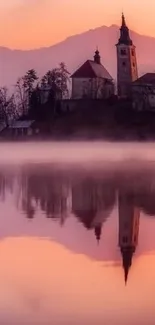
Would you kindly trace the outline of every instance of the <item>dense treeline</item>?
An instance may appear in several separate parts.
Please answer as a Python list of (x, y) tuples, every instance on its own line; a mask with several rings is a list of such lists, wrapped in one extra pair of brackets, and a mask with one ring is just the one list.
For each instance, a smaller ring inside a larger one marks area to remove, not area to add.
[(15, 85), (12, 93), (5, 87), (0, 87), (0, 118), (1, 122), (4, 122), (7, 127), (11, 121), (23, 117), (29, 118), (37, 120), (41, 120), (48, 119), (59, 111), (59, 103), (62, 98), (67, 98), (69, 95), (68, 87), (69, 85), (69, 73), (63, 61), (59, 66), (49, 71), (40, 79), (39, 78), (36, 71), (33, 69), (28, 70), (26, 74), (18, 79)]

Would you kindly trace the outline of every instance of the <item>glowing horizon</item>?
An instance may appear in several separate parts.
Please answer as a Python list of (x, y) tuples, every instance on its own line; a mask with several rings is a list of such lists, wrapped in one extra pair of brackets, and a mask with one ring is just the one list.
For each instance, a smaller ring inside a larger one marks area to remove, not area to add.
[(29, 49), (53, 45), (63, 40), (69, 36), (81, 33), (88, 30), (105, 25), (105, 26), (109, 26), (113, 24), (120, 25), (121, 15), (122, 11), (124, 12), (129, 28), (143, 35), (155, 36), (154, 19), (155, 5), (154, 1), (151, 0), (149, 6), (146, 1), (140, 2), (140, 0), (135, 1), (133, 0), (108, 0), (108, 4), (106, 0), (100, 0), (96, 1), (90, 0), (89, 4), (75, 0), (73, 4), (73, 0), (57, 0), (57, 3), (52, 0), (1, 0), (0, 7), (0, 19), (1, 23), (0, 34), (0, 46), (12, 48)]
[[(154, 283), (155, 260), (153, 254), (141, 256), (134, 261), (127, 287), (124, 286), (122, 266), (115, 266), (101, 262), (95, 262), (83, 255), (79, 254), (75, 254), (59, 244), (44, 238), (26, 237), (20, 237), (16, 238), (5, 238), (1, 243), (1, 247), (0, 264), (1, 262), (0, 276), (1, 292), (0, 297), (1, 319), (5, 320), (5, 324), (22, 323), (23, 317), (29, 322), (51, 324), (51, 318), (57, 325), (59, 319), (63, 318), (66, 324), (73, 324), (77, 318), (80, 323), (85, 324), (103, 323), (104, 318), (107, 324), (113, 323), (121, 325), (125, 323), (129, 325), (129, 323), (135, 324), (142, 321), (146, 317), (150, 325), (154, 324), (154, 306), (152, 298), (152, 290)], [(149, 277), (145, 274), (149, 266)]]

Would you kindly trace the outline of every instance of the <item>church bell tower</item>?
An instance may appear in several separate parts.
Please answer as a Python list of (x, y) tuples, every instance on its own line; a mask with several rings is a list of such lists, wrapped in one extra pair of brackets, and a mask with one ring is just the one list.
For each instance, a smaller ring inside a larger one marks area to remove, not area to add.
[(136, 55), (136, 48), (133, 44), (132, 40), (131, 40), (128, 27), (127, 27), (125, 19), (124, 14), (122, 14), (122, 24), (120, 30), (120, 37), (117, 44), (116, 43), (117, 53), (117, 87), (118, 97), (121, 98), (129, 98), (131, 95), (131, 88), (132, 82), (138, 79), (138, 73)]

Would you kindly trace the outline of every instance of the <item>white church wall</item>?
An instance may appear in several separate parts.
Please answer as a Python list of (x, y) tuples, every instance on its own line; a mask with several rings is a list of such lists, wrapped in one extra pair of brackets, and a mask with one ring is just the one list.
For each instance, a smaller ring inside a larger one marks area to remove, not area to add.
[(75, 99), (88, 98), (86, 97), (91, 98), (92, 94), (92, 79), (84, 78), (73, 78), (72, 81), (72, 98)]
[(72, 98), (74, 99), (91, 98), (96, 99), (100, 99), (104, 98), (104, 99), (108, 98), (112, 95), (114, 94), (114, 85), (105, 82), (105, 79), (99, 78), (91, 78), (93, 79), (85, 78), (73, 78), (72, 81)]

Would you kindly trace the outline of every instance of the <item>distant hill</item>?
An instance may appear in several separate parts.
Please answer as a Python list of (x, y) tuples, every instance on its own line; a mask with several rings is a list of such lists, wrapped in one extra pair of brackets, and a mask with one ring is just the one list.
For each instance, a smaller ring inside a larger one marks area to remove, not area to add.
[[(5, 85), (9, 86), (15, 84), (17, 78), (25, 73), (28, 69), (33, 68), (37, 70), (39, 75), (43, 75), (48, 70), (58, 65), (63, 60), (71, 73), (88, 58), (92, 59), (96, 46), (98, 45), (102, 58), (102, 62), (109, 71), (112, 76), (116, 79), (116, 52), (115, 45), (117, 42), (119, 35), (119, 27), (115, 25), (108, 27), (104, 26), (76, 35), (69, 37), (62, 42), (54, 45), (50, 47), (33, 50), (24, 51), (20, 50), (11, 50), (0, 46), (0, 86)], [(137, 55), (139, 70), (139, 74), (142, 74), (148, 71), (155, 71), (155, 38), (140, 35), (132, 31), (131, 36), (137, 48)]]

